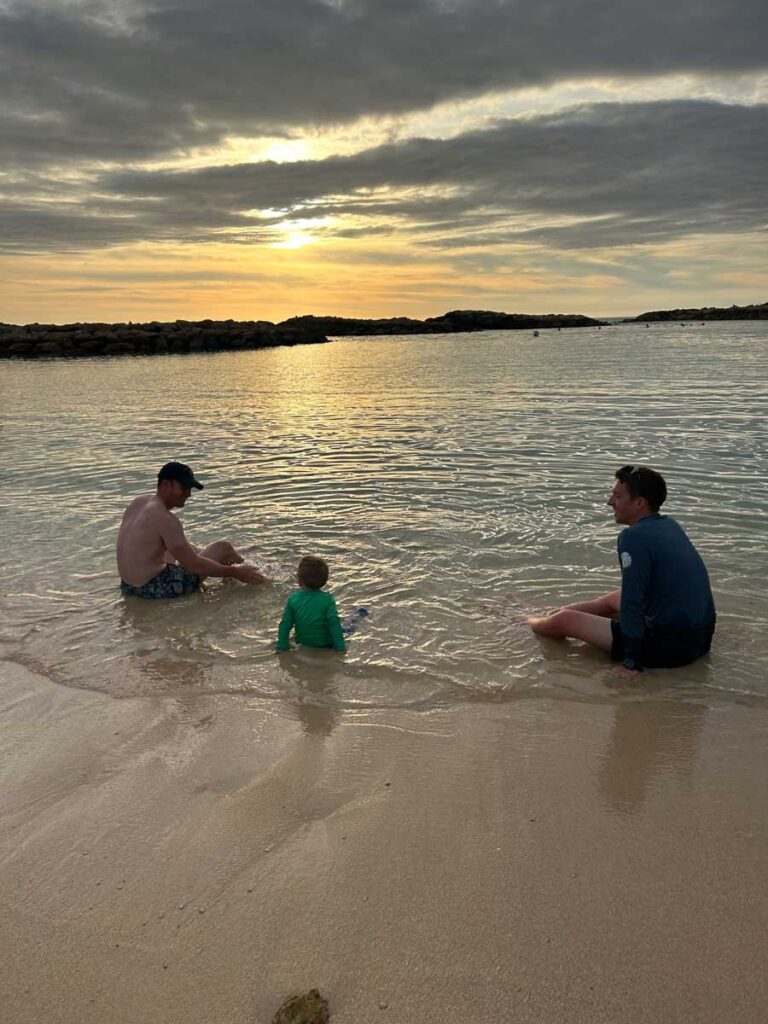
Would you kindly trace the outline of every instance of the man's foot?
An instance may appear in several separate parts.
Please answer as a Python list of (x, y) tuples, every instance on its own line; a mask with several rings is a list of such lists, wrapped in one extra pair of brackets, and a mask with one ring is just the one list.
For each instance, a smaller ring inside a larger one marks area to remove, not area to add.
[(555, 615), (545, 616), (532, 616), (525, 619), (526, 623), (536, 634), (557, 639), (563, 639), (567, 635), (555, 620), (557, 613)]

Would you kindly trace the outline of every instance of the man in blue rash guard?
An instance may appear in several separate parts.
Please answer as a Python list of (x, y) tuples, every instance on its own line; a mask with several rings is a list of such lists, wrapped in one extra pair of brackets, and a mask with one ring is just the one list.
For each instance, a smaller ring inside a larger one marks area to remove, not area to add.
[(629, 527), (619, 535), (617, 545), (622, 577), (621, 589), (598, 598), (565, 607), (548, 616), (527, 619), (530, 626), (537, 634), (560, 639), (568, 637), (582, 640), (610, 652), (612, 660), (620, 662), (614, 672), (623, 677), (634, 676), (645, 667), (676, 667), (690, 663), (709, 651), (717, 617), (707, 572), (702, 559), (680, 525), (674, 519), (658, 514), (668, 492), (662, 475), (647, 467), (630, 465), (619, 468), (608, 503), (613, 509), (616, 523)]

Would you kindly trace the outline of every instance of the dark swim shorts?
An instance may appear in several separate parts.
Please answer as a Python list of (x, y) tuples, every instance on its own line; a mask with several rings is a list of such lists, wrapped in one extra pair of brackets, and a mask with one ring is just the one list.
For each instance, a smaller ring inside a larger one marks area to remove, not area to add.
[(180, 565), (176, 564), (168, 564), (162, 571), (144, 585), (137, 587), (129, 584), (121, 580), (121, 590), (123, 595), (151, 599), (172, 598), (192, 593), (200, 588), (203, 577), (190, 572)]
[[(696, 660), (709, 652), (715, 628), (715, 621), (709, 625), (699, 629), (661, 629), (647, 630), (643, 642), (640, 664), (646, 668), (664, 667), (671, 668), (686, 665)], [(616, 620), (611, 620), (612, 644), (610, 655), (612, 660), (621, 662), (625, 660), (624, 643), (620, 622)]]

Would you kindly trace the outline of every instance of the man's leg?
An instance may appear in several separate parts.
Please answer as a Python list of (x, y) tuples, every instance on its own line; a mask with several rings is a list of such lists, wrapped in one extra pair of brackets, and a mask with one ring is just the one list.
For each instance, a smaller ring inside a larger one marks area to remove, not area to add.
[(610, 617), (619, 613), (621, 597), (621, 589), (615, 591), (602, 596), (595, 599), (566, 606), (562, 610), (570, 610), (579, 611), (599, 616)]
[(199, 552), (202, 556), (226, 565), (242, 564), (245, 560), (229, 541), (222, 540), (213, 543)]
[(610, 652), (612, 645), (612, 636), (611, 619), (606, 616), (591, 613), (571, 608), (565, 608), (548, 616), (529, 618), (528, 623), (533, 631), (539, 635), (557, 639), (573, 638), (585, 641), (603, 650)]
[[(223, 540), (212, 543), (203, 549), (191, 544), (196, 553), (224, 565), (242, 564), (245, 560), (229, 541)], [(177, 565), (176, 559), (166, 550), (164, 557), (166, 563), (172, 566)], [(207, 577), (197, 577), (197, 579), (207, 579)]]

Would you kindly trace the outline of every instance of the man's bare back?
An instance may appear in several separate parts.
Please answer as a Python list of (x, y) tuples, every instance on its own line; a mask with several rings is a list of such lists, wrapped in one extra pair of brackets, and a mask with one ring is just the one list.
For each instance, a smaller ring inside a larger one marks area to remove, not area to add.
[(159, 587), (154, 583), (159, 574), (172, 572), (167, 566), (177, 564), (187, 571), (183, 593), (196, 589), (204, 577), (233, 578), (249, 584), (264, 582), (264, 578), (254, 566), (245, 564), (242, 556), (227, 540), (216, 541), (200, 552), (186, 540), (182, 524), (170, 509), (183, 507), (191, 494), (192, 488), (203, 489), (189, 466), (174, 461), (163, 467), (158, 475), (157, 494), (143, 494), (132, 501), (124, 513), (117, 539), (117, 560), (124, 593), (132, 593), (151, 584), (147, 591), (135, 596), (156, 597), (174, 596), (183, 592), (177, 588)]
[(118, 569), (121, 579), (133, 586), (142, 586), (162, 571), (168, 561), (176, 560), (167, 550), (163, 536), (169, 525), (167, 521), (173, 519), (180, 528), (179, 522), (154, 494), (144, 494), (133, 500), (125, 511), (117, 538), (117, 555)]

